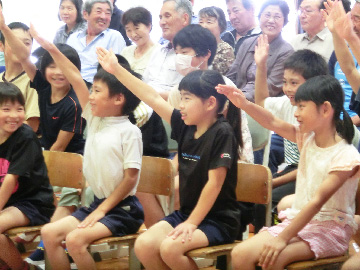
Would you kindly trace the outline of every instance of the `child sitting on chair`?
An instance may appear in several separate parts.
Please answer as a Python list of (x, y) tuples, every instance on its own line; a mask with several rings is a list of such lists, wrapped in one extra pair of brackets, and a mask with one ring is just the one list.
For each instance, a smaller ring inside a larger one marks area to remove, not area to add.
[(49, 222), (55, 208), (53, 201), (53, 191), (50, 185), (40, 143), (36, 135), (30, 127), (23, 123), (25, 119), (25, 101), (23, 96), (18, 87), (10, 83), (0, 82), (0, 164), (1, 168), (0, 193), (0, 269), (28, 269), (29, 265), (23, 261), (20, 254), (10, 238), (3, 233), (7, 230), (14, 227), (31, 225), (32, 226), (45, 224)]
[(88, 131), (84, 154), (84, 163), (83, 167), (84, 175), (95, 195), (94, 201), (89, 208), (83, 207), (79, 209), (70, 216), (44, 226), (41, 232), (50, 264), (57, 269), (70, 269), (70, 263), (62, 246), (62, 241), (66, 241), (68, 251), (79, 269), (96, 269), (95, 263), (87, 248), (94, 240), (109, 236), (121, 236), (137, 232), (143, 221), (144, 217), (142, 207), (134, 195), (139, 181), (142, 157), (142, 142), (140, 130), (128, 121), (128, 116), (140, 102), (131, 92), (112, 75), (101, 69), (95, 75), (91, 96), (79, 71), (58, 49), (55, 45), (39, 37), (35, 30), (31, 27), (32, 36), (37, 40), (40, 45), (50, 53), (56, 64), (64, 74), (75, 90), (83, 110), (83, 117), (87, 120)]

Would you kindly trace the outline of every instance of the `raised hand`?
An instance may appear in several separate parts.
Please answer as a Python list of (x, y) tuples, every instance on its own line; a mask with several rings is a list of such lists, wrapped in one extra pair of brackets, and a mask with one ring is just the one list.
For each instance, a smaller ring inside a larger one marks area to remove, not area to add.
[(264, 65), (265, 65), (268, 58), (269, 46), (268, 39), (267, 35), (263, 34), (261, 34), (258, 39), (257, 41), (257, 45), (255, 47), (255, 52), (254, 56), (255, 60), (257, 66)]
[(175, 240), (176, 239), (179, 237), (182, 237), (182, 243), (185, 243), (187, 240), (190, 241), (192, 240), (192, 236), (193, 232), (197, 229), (197, 226), (193, 224), (189, 223), (185, 221), (186, 222), (181, 223), (172, 230), (167, 236), (170, 237)]
[(1, 4), (0, 6), (0, 30), (2, 30), (6, 25), (2, 9)]
[(248, 102), (245, 96), (241, 90), (236, 88), (236, 87), (225, 85), (221, 85), (219, 84), (216, 88), (219, 94), (220, 93), (225, 95), (236, 107), (241, 108), (247, 102)]
[(33, 24), (31, 23), (30, 22), (30, 27), (29, 31), (31, 36), (38, 42), (40, 46), (44, 48), (44, 49), (48, 51), (51, 50), (52, 46), (54, 46), (54, 44), (48, 41), (39, 35), (39, 34), (36, 30)]
[(118, 62), (118, 60), (114, 53), (111, 49), (109, 51), (102, 47), (97, 47), (96, 52), (98, 57), (97, 57), (100, 64), (104, 70), (112, 74), (114, 74), (117, 68), (121, 67), (121, 66)]

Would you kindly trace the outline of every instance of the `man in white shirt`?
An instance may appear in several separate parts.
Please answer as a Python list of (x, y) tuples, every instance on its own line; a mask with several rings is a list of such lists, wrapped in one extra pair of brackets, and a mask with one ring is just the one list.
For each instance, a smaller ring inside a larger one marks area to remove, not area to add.
[(143, 75), (143, 80), (159, 92), (164, 99), (167, 99), (169, 92), (173, 86), (179, 83), (183, 76), (176, 71), (175, 64), (176, 55), (173, 47), (172, 46), (172, 41), (178, 31), (190, 24), (192, 16), (192, 8), (190, 0), (164, 0), (160, 13), (160, 26), (162, 30), (162, 37), (170, 42), (155, 50)]

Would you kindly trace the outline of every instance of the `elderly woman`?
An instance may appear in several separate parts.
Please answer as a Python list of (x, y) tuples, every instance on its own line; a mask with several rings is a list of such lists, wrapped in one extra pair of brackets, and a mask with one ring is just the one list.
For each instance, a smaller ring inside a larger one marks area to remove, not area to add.
[(203, 27), (208, 29), (215, 36), (217, 43), (217, 48), (216, 52), (215, 57), (212, 64), (212, 69), (217, 71), (224, 75), (227, 73), (230, 67), (235, 59), (234, 51), (232, 47), (221, 39), (220, 36), (226, 29), (227, 25), (225, 15), (222, 9), (214, 6), (209, 7), (205, 7), (199, 11), (199, 24)]
[[(288, 21), (289, 8), (286, 2), (282, 0), (267, 0), (262, 6), (259, 15), (260, 26), (262, 33), (267, 35), (269, 43), (269, 55), (267, 63), (267, 67), (268, 71), (267, 76), (268, 87), (270, 96), (279, 96), (283, 95), (282, 84), (284, 70), (283, 65), (288, 56), (293, 53), (293, 49), (291, 45), (282, 39), (281, 32), (284, 26)], [(251, 37), (244, 41), (240, 48), (235, 60), (227, 75), (245, 95), (248, 100), (254, 102), (254, 91), (256, 66), (254, 58), (255, 47), (257, 43), (258, 36), (254, 37)]]
[(82, 16), (82, 0), (61, 0), (59, 8), (59, 19), (65, 23), (64, 25), (59, 28), (56, 34), (53, 43), (65, 43), (71, 33), (85, 29), (87, 25)]
[(121, 53), (128, 61), (132, 69), (136, 72), (142, 75), (147, 66), (148, 62), (153, 51), (156, 47), (161, 45), (155, 45), (150, 38), (150, 32), (152, 28), (152, 17), (150, 12), (146, 9), (142, 7), (134, 7), (136, 8), (131, 8), (124, 13), (122, 19), (122, 24), (124, 25), (127, 35), (135, 45), (130, 46), (123, 49)]

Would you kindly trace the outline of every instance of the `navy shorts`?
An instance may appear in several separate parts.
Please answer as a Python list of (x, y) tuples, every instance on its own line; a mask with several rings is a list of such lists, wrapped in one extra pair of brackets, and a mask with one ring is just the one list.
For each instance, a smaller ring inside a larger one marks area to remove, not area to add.
[[(143, 208), (142, 207), (136, 196), (129, 196), (123, 200), (106, 214), (103, 218), (98, 221), (103, 224), (112, 232), (113, 236), (122, 236), (130, 234), (136, 233), (142, 224), (143, 224), (144, 218)], [(81, 221), (82, 221), (96, 209), (105, 199), (99, 199), (94, 195), (94, 200), (89, 207), (81, 207), (71, 215)]]
[[(232, 243), (233, 241), (229, 235), (229, 233), (214, 221), (210, 219), (207, 218), (202, 221), (198, 227), (198, 229), (202, 231), (206, 236), (209, 242), (209, 246), (219, 245), (221, 244)], [(185, 214), (180, 211), (176, 211), (162, 219), (167, 222), (171, 225), (171, 226), (175, 228), (178, 225), (188, 219), (189, 215)]]
[(16, 202), (8, 207), (12, 206), (18, 208), (30, 221), (29, 226), (33, 226), (42, 225), (50, 222), (50, 219), (53, 214), (55, 210), (55, 206), (51, 204), (47, 207), (40, 207), (35, 205), (28, 201), (18, 201), (20, 202)]

